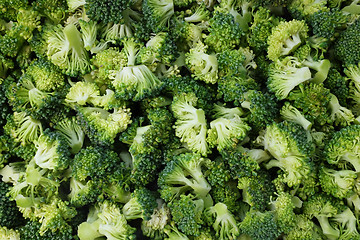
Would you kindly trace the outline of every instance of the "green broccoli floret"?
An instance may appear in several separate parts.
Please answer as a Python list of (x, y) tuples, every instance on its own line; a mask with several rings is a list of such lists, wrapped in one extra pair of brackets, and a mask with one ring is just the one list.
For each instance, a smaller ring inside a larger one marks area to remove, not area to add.
[(53, 91), (58, 89), (64, 86), (65, 84), (65, 79), (63, 75), (62, 75), (57, 67), (48, 61), (42, 58), (40, 58), (31, 64), (26, 70), (26, 74), (28, 74), (32, 79), (37, 89), (41, 91)]
[(118, 206), (107, 201), (103, 202), (104, 203), (99, 203), (90, 209), (88, 216), (87, 221), (82, 223), (78, 226), (78, 236), (80, 240), (95, 239), (104, 236), (108, 239), (135, 239), (135, 234), (134, 236), (135, 229), (128, 224), (123, 214)]
[(12, 57), (16, 57), (22, 46), (25, 40), (21, 35), (22, 33), (22, 29), (16, 24), (14, 24), (5, 34), (0, 36), (0, 49), (1, 53), (5, 56)]
[(186, 143), (189, 149), (196, 152), (200, 153), (205, 156), (210, 152), (208, 144), (206, 141), (207, 127), (207, 123), (205, 118), (205, 114), (203, 110), (195, 107), (197, 102), (197, 97), (193, 94), (189, 94), (181, 93), (174, 96), (174, 100), (171, 106), (172, 111), (176, 119), (175, 126), (175, 132), (176, 136), (180, 138), (182, 142)]
[(297, 58), (291, 57), (287, 57), (282, 60), (278, 60), (269, 66), (269, 75), (268, 79), (267, 84), (269, 91), (273, 92), (278, 99), (281, 100), (285, 99), (294, 88), (300, 84), (307, 81), (311, 79), (311, 72), (308, 66), (303, 66), (301, 62), (299, 62)]
[(308, 83), (310, 84), (299, 85), (299, 89), (293, 90), (289, 95), (288, 99), (292, 101), (293, 106), (301, 110), (305, 117), (311, 122), (317, 125), (324, 125), (327, 123), (331, 123), (330, 117), (328, 112), (328, 108), (330, 100), (330, 91), (321, 84)]
[(292, 16), (297, 19), (306, 19), (310, 16), (317, 12), (322, 10), (327, 9), (326, 4), (327, 2), (323, 0), (293, 0), (287, 7)]
[(243, 201), (249, 205), (253, 209), (261, 211), (265, 210), (271, 198), (274, 194), (275, 188), (271, 181), (271, 176), (267, 172), (263, 170), (258, 170), (256, 175), (245, 177), (238, 178), (238, 188), (242, 191), (242, 195)]
[(285, 234), (287, 234), (292, 231), (292, 230), (296, 225), (297, 224), (296, 219), (296, 215), (294, 211), (295, 207), (295, 205), (293, 201), (293, 196), (288, 193), (282, 192), (280, 192), (276, 198), (276, 199), (271, 201), (271, 207), (272, 209), (275, 213), (275, 217), (279, 230)]
[(32, 2), (33, 10), (37, 11), (51, 20), (55, 23), (58, 23), (65, 18), (67, 11), (68, 8), (66, 0), (50, 0), (52, 1), (44, 0), (40, 0)]
[(77, 115), (78, 123), (82, 128), (85, 133), (93, 142), (103, 145), (111, 145), (118, 133), (124, 131), (131, 122), (131, 114), (129, 109), (122, 107), (111, 110), (110, 112), (102, 108), (94, 107), (80, 107), (76, 109), (78, 111)]
[(142, 233), (146, 236), (152, 239), (159, 240), (164, 239), (165, 235), (165, 227), (169, 225), (170, 219), (170, 210), (162, 200), (158, 199), (157, 200), (158, 206), (154, 210), (152, 214), (151, 215), (149, 220), (143, 220), (141, 226)]
[[(252, 12), (253, 2), (244, 0), (245, 1), (227, 0), (226, 1), (222, 1), (219, 6), (220, 10), (224, 12), (229, 12), (234, 18), (234, 23), (239, 24), (243, 32), (248, 32), (249, 26), (250, 21), (251, 23), (253, 13)], [(209, 1), (210, 8), (215, 2), (211, 1)]]
[(175, 199), (168, 204), (172, 217), (172, 219), (176, 224), (181, 231), (187, 235), (199, 236), (202, 226), (203, 222), (202, 218), (204, 207), (204, 201), (201, 199), (196, 199), (192, 194), (186, 195), (182, 194), (179, 199)]
[(11, 228), (17, 227), (23, 224), (25, 221), (23, 218), (21, 213), (18, 209), (15, 201), (12, 201), (9, 196), (7, 196), (8, 193), (11, 187), (11, 184), (0, 181), (0, 226), (4, 227)]
[(2, 226), (0, 228), (0, 236), (2, 239), (19, 240), (20, 240), (20, 232), (19, 234), (18, 230), (10, 229), (6, 228), (8, 227)]
[(146, 0), (142, 2), (142, 6), (145, 22), (146, 20), (146, 27), (152, 32), (157, 33), (163, 30), (169, 25), (169, 21), (174, 14), (174, 4), (173, 0)]
[(240, 232), (235, 219), (231, 212), (230, 213), (227, 207), (224, 203), (219, 202), (213, 206), (205, 210), (205, 214), (207, 218), (211, 219), (211, 223), (213, 227), (216, 232), (216, 237), (221, 240), (230, 239), (234, 239), (238, 236)]
[(268, 42), (267, 44), (268, 39), (272, 32), (272, 29), (277, 26), (280, 22), (280, 19), (277, 18), (271, 14), (270, 10), (267, 9), (263, 7), (259, 7), (258, 10), (253, 13), (253, 20), (249, 29), (250, 31), (248, 35), (247, 33), (247, 39), (249, 46), (253, 48), (256, 52), (266, 52), (268, 47)]
[(151, 216), (151, 215), (154, 211), (154, 210), (158, 205), (156, 199), (157, 199), (155, 193), (145, 188), (139, 188), (132, 192), (130, 200), (123, 206), (122, 211), (123, 214), (127, 220), (129, 220), (141, 218), (141, 219), (150, 220)]
[(96, 97), (100, 96), (100, 92), (99, 87), (95, 84), (96, 83), (79, 81), (72, 85), (68, 92), (66, 96), (65, 102), (71, 105), (71, 106), (80, 105), (86, 105), (87, 103), (91, 103)]
[(34, 141), (35, 146), (37, 150), (33, 159), (39, 167), (56, 171), (65, 169), (69, 166), (70, 160), (69, 148), (64, 137), (56, 132), (52, 132), (47, 129), (38, 139)]
[(312, 142), (308, 138), (306, 131), (298, 124), (291, 122), (284, 121), (280, 123), (274, 123), (267, 126), (263, 144), (265, 149), (275, 158), (267, 163), (265, 168), (269, 169), (273, 167), (278, 167), (284, 171), (283, 177), (285, 182), (291, 187), (300, 184), (303, 179), (307, 179), (313, 168), (313, 164), (310, 158), (312, 156), (313, 148)]
[(251, 128), (246, 124), (244, 120), (240, 118), (241, 113), (239, 108), (228, 108), (215, 104), (214, 107), (214, 116), (216, 119), (210, 122), (210, 128), (208, 131), (207, 141), (211, 147), (216, 146), (219, 151), (221, 151), (226, 148), (233, 148), (237, 143), (241, 141), (246, 137), (247, 133)]
[(46, 231), (42, 236), (40, 233), (40, 229), (41, 225), (42, 224), (37, 221), (28, 221), (25, 225), (20, 228), (19, 227), (20, 239), (28, 239), (35, 240), (48, 239), (57, 240), (72, 239), (72, 233), (71, 228), (64, 228), (60, 230), (54, 232), (52, 231)]
[(205, 178), (202, 168), (206, 163), (207, 159), (203, 158), (198, 154), (190, 153), (184, 153), (173, 157), (172, 161), (167, 163), (164, 169), (160, 174), (158, 181), (161, 197), (167, 202), (168, 202), (175, 198), (178, 198), (180, 195), (190, 191), (195, 197), (203, 199), (208, 200), (208, 194), (211, 188), (209, 184)]
[(305, 215), (301, 214), (296, 214), (295, 217), (296, 224), (286, 236), (286, 239), (291, 240), (296, 240), (300, 239), (304, 240), (323, 239), (324, 237), (321, 230), (316, 224)]
[(93, 180), (89, 180), (81, 181), (76, 179), (75, 177), (71, 177), (69, 181), (69, 184), (70, 192), (68, 195), (68, 199), (71, 204), (76, 207), (79, 207), (87, 205), (95, 202), (100, 195), (102, 189), (99, 189), (99, 185), (100, 185), (99, 181)]
[(353, 189), (355, 184), (355, 180), (357, 177), (356, 172), (355, 172), (351, 170), (336, 170), (323, 166), (320, 168), (319, 175), (319, 180), (323, 191), (334, 196), (334, 197), (341, 198), (345, 198), (349, 197), (353, 193)]
[(44, 33), (47, 45), (47, 55), (50, 61), (61, 68), (65, 74), (69, 75), (74, 77), (80, 74), (87, 74), (90, 70), (90, 63), (88, 54), (85, 49), (81, 36), (81, 34), (77, 28), (72, 22), (64, 27), (60, 26), (55, 26)]
[(208, 22), (210, 27), (207, 29), (209, 32), (205, 39), (205, 44), (209, 46), (210, 49), (216, 52), (220, 52), (224, 50), (228, 50), (233, 49), (240, 44), (243, 33), (242, 29), (239, 24), (235, 22), (234, 17), (230, 13), (224, 12), (219, 9), (215, 8), (214, 12)]
[(68, 144), (71, 150), (69, 151), (73, 154), (74, 154), (78, 153), (81, 149), (84, 141), (85, 135), (81, 128), (77, 123), (75, 117), (74, 117), (70, 119), (69, 118), (65, 119), (60, 122), (57, 122), (55, 126), (54, 127), (65, 139), (65, 140)]
[(279, 231), (277, 223), (275, 218), (275, 214), (273, 212), (269, 211), (262, 212), (254, 210), (250, 210), (246, 215), (242, 222), (241, 221), (239, 225), (240, 233), (249, 236), (253, 240), (271, 240), (275, 239), (279, 236), (281, 232)]
[(299, 47), (302, 43), (308, 36), (307, 31), (308, 33), (308, 27), (304, 21), (294, 20), (287, 22), (281, 22), (273, 29), (271, 34), (268, 38), (268, 47), (267, 51), (269, 60), (275, 61), (281, 57), (288, 55)]
[(339, 102), (342, 106), (346, 106), (346, 100), (349, 95), (349, 88), (348, 79), (341, 75), (339, 71), (335, 68), (331, 68), (326, 79), (323, 83), (325, 88), (328, 88), (332, 94), (333, 94), (338, 98)]
[(244, 101), (241, 102), (241, 107), (250, 111), (246, 116), (247, 120), (250, 125), (254, 130), (258, 130), (273, 122), (276, 118), (278, 113), (278, 104), (274, 96), (268, 93), (263, 93), (257, 90), (248, 90), (244, 95)]
[(284, 120), (285, 120), (296, 123), (302, 126), (306, 131), (310, 131), (312, 126), (312, 123), (306, 119), (302, 113), (296, 108), (292, 106), (289, 102), (285, 102), (283, 106), (280, 111), (280, 114)]
[(204, 83), (205, 82), (198, 81), (188, 76), (173, 76), (163, 79), (164, 85), (164, 92), (171, 92), (173, 96), (181, 93), (194, 94), (197, 98), (197, 106), (202, 109), (206, 112), (211, 111), (212, 107), (213, 99), (216, 98), (214, 89), (210, 86)]
[(334, 216), (334, 218), (335, 222), (339, 224), (340, 228), (342, 229), (340, 239), (348, 240), (355, 239), (359, 238), (360, 236), (356, 226), (357, 224), (357, 218), (354, 214), (350, 209), (351, 208), (346, 208), (345, 210), (338, 214)]
[(338, 131), (334, 133), (331, 138), (325, 146), (324, 153), (324, 157), (326, 161), (330, 164), (338, 165), (342, 169), (349, 169), (353, 168), (356, 173), (360, 172), (360, 163), (357, 152), (359, 149), (360, 143), (359, 139), (360, 133), (360, 125), (351, 125), (346, 127), (345, 127)]
[(334, 199), (330, 196), (323, 194), (317, 194), (312, 197), (307, 201), (303, 205), (303, 209), (304, 214), (305, 214), (311, 218), (315, 217), (318, 221), (321, 227), (323, 234), (329, 239), (337, 239), (340, 235), (339, 229), (333, 227), (330, 223), (330, 218), (338, 214), (341, 206), (340, 201)]
[(150, 70), (147, 66), (143, 65), (135, 65), (136, 61), (136, 57), (138, 53), (141, 48), (140, 44), (136, 43), (134, 39), (126, 39), (123, 41), (124, 47), (122, 50), (125, 54), (127, 58), (127, 66), (122, 68), (118, 71), (111, 71), (110, 78), (112, 80), (112, 84), (115, 88), (117, 92), (118, 97), (126, 100), (131, 99), (135, 101), (139, 101), (146, 97), (155, 95), (161, 88), (163, 84)]
[(346, 126), (350, 125), (355, 119), (355, 118), (351, 110), (346, 108), (346, 107), (341, 106), (336, 96), (335, 95), (330, 93), (330, 99), (329, 106), (331, 113), (330, 112), (330, 117), (333, 122), (335, 125)]
[(336, 33), (340, 30), (346, 27), (346, 24), (349, 20), (348, 16), (346, 15), (341, 11), (335, 9), (331, 10), (327, 9), (322, 9), (309, 16), (309, 24), (312, 28), (313, 34), (317, 35), (318, 37), (322, 37), (327, 39), (330, 40), (334, 40), (335, 36)]
[(203, 44), (202, 42), (198, 42), (195, 46), (190, 49), (185, 55), (186, 57), (186, 64), (189, 69), (192, 73), (193, 77), (198, 80), (204, 81), (207, 83), (216, 84), (218, 77), (218, 62), (217, 58), (215, 54), (206, 54), (207, 49), (207, 45)]
[(360, 54), (357, 50), (360, 46), (360, 40), (359, 36), (360, 30), (360, 19), (357, 19), (351, 24), (343, 31), (339, 34), (339, 37), (335, 43), (334, 50), (336, 56), (339, 60), (343, 62), (343, 64), (347, 66), (353, 64), (357, 64), (360, 60)]
[[(86, 0), (85, 3), (85, 7), (86, 13), (89, 17), (91, 19), (95, 21), (102, 21), (106, 24), (112, 22), (119, 23), (121, 19), (121, 13), (131, 5), (131, 1), (121, 0), (112, 1), (108, 0), (104, 1), (94, 0)], [(69, 1), (72, 2), (73, 4), (73, 1)], [(74, 9), (74, 7), (71, 8)]]

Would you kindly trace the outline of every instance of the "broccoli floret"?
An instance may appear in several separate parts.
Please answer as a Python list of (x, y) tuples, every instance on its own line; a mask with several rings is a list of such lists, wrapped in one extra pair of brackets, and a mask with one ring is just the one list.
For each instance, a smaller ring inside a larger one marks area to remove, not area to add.
[(317, 12), (322, 10), (327, 9), (326, 6), (327, 1), (321, 0), (304, 0), (306, 1), (298, 0), (294, 0), (288, 5), (288, 9), (292, 16), (297, 19), (306, 19), (310, 16)]
[(295, 207), (295, 205), (293, 201), (293, 196), (288, 193), (282, 192), (280, 192), (275, 200), (272, 200), (270, 204), (272, 209), (275, 213), (275, 217), (279, 230), (285, 234), (287, 234), (292, 231), (292, 230), (296, 225), (296, 215), (294, 211)]
[(112, 84), (115, 88), (117, 92), (117, 96), (121, 98), (126, 100), (131, 99), (135, 101), (139, 101), (146, 97), (155, 95), (161, 88), (163, 84), (150, 70), (147, 66), (143, 65), (135, 65), (136, 56), (139, 51), (141, 46), (132, 39), (127, 39), (123, 41), (124, 47), (122, 51), (124, 52), (127, 58), (127, 66), (118, 71), (112, 71), (109, 77), (112, 81)]
[(94, 180), (88, 180), (82, 181), (78, 180), (74, 177), (71, 177), (69, 181), (70, 183), (69, 182), (70, 193), (68, 194), (68, 198), (70, 202), (73, 206), (78, 207), (84, 206), (95, 202), (100, 194), (102, 189), (98, 189), (100, 184), (98, 181)]
[(242, 177), (238, 179), (238, 187), (242, 192), (243, 201), (249, 205), (253, 209), (261, 211), (265, 210), (269, 202), (275, 191), (275, 188), (271, 181), (271, 177), (268, 173), (263, 170), (258, 170), (256, 175), (251, 176), (247, 177)]
[(247, 120), (252, 128), (255, 130), (258, 130), (273, 122), (276, 118), (278, 114), (279, 109), (278, 108), (278, 104), (274, 96), (268, 93), (263, 93), (257, 90), (248, 90), (244, 95), (244, 101), (241, 102), (241, 107), (249, 110), (249, 112), (246, 116)]
[(357, 64), (360, 60), (360, 55), (359, 51), (355, 50), (360, 47), (360, 40), (359, 36), (360, 30), (360, 19), (357, 19), (351, 24), (343, 31), (339, 34), (339, 37), (335, 43), (334, 50), (335, 54), (339, 59), (345, 65)]
[(324, 235), (329, 239), (337, 239), (340, 235), (339, 229), (333, 227), (330, 223), (329, 218), (333, 217), (338, 214), (341, 206), (340, 201), (336, 200), (329, 196), (324, 194), (317, 194), (309, 199), (308, 201), (304, 202), (303, 206), (303, 210), (304, 214), (305, 214), (311, 218), (315, 217), (318, 221), (320, 225)]
[(323, 191), (334, 196), (334, 197), (341, 198), (345, 198), (350, 197), (350, 196), (353, 192), (353, 188), (355, 184), (355, 180), (357, 176), (355, 172), (351, 170), (336, 170), (323, 166), (320, 168), (319, 175), (319, 180)]
[(61, 68), (65, 74), (69, 75), (74, 77), (80, 74), (87, 74), (90, 70), (90, 63), (88, 54), (85, 49), (81, 36), (81, 34), (72, 22), (64, 27), (60, 26), (55, 26), (51, 29), (48, 29), (45, 33), (45, 37), (47, 45), (47, 55), (50, 61)]
[(163, 30), (169, 25), (169, 21), (174, 14), (174, 4), (173, 0), (146, 0), (142, 2), (142, 7), (144, 16), (146, 23), (147, 28), (149, 28), (151, 32), (157, 33)]
[(170, 210), (162, 200), (158, 199), (157, 198), (158, 207), (154, 209), (153, 213), (151, 215), (149, 220), (143, 220), (141, 226), (142, 233), (146, 236), (156, 240), (164, 239), (165, 235), (165, 227), (169, 225), (170, 217)]
[(0, 237), (3, 239), (16, 240), (20, 240), (20, 232), (19, 234), (18, 230), (10, 229), (6, 228), (8, 227), (2, 226), (0, 228)]
[(209, 28), (207, 29), (209, 32), (205, 39), (205, 44), (209, 46), (210, 49), (216, 52), (220, 52), (224, 50), (228, 50), (233, 49), (239, 45), (242, 37), (243, 33), (242, 29), (239, 24), (235, 22), (234, 17), (229, 13), (223, 12), (219, 9), (214, 9), (213, 16), (209, 19), (208, 24), (209, 22)]
[(268, 47), (267, 51), (269, 60), (275, 61), (281, 57), (288, 55), (299, 47), (302, 43), (308, 36), (307, 31), (308, 33), (308, 27), (304, 21), (294, 20), (287, 22), (281, 22), (273, 29), (271, 34), (268, 38)]
[(248, 132), (251, 128), (246, 124), (244, 120), (240, 118), (241, 112), (236, 112), (236, 107), (232, 113), (231, 108), (227, 108), (214, 104), (214, 116), (216, 119), (210, 122), (210, 128), (208, 131), (207, 141), (211, 147), (216, 146), (219, 151), (221, 151), (226, 148), (233, 148), (238, 142), (243, 140)]
[[(121, 0), (112, 1), (108, 0), (104, 1), (94, 0), (86, 0), (85, 3), (85, 7), (86, 13), (89, 17), (91, 19), (95, 21), (101, 21), (105, 23), (105, 24), (108, 23), (112, 22), (119, 23), (121, 19), (121, 13), (131, 5), (131, 1)], [(74, 6), (71, 8), (73, 9), (76, 7)], [(71, 1), (69, 2), (73, 3), (75, 2)]]
[(238, 236), (240, 232), (235, 219), (231, 212), (230, 212), (225, 204), (220, 202), (205, 210), (205, 214), (207, 218), (211, 219), (211, 223), (213, 227), (216, 232), (216, 237), (221, 240), (230, 239), (234, 239)]
[(352, 239), (356, 239), (360, 237), (360, 235), (358, 231), (356, 226), (357, 224), (357, 218), (354, 214), (350, 209), (351, 208), (346, 208), (345, 210), (338, 214), (334, 216), (334, 220), (339, 224), (342, 229), (340, 239), (348, 240)]
[(190, 191), (198, 198), (204, 199), (208, 199), (208, 194), (211, 188), (209, 184), (205, 178), (202, 168), (204, 164), (206, 164), (206, 159), (201, 157), (199, 154), (189, 153), (184, 153), (173, 157), (172, 161), (167, 163), (164, 169), (160, 174), (158, 181), (161, 197), (167, 202), (168, 202), (175, 198), (178, 198), (180, 195)]
[(248, 35), (247, 33), (247, 39), (249, 46), (253, 48), (257, 52), (266, 52), (268, 47), (268, 42), (267, 44), (268, 39), (272, 32), (272, 29), (277, 26), (280, 22), (280, 20), (271, 14), (270, 10), (267, 9), (263, 7), (259, 7), (258, 10), (253, 13), (253, 21), (249, 29), (250, 31)]
[(140, 218), (146, 220), (150, 220), (152, 214), (157, 206), (156, 195), (152, 192), (149, 190), (145, 188), (137, 188), (131, 195), (131, 197), (129, 201), (123, 206), (122, 211), (123, 214), (127, 220), (136, 219)]
[(69, 90), (69, 91), (66, 96), (65, 102), (69, 103), (72, 106), (76, 104), (81, 105), (86, 105), (87, 103), (91, 103), (96, 97), (100, 96), (100, 91), (98, 87), (95, 83), (79, 81), (74, 84)]
[(330, 100), (330, 91), (321, 84), (308, 83), (310, 84), (299, 85), (299, 89), (293, 90), (289, 95), (288, 99), (292, 101), (293, 106), (301, 110), (305, 117), (311, 122), (317, 125), (324, 125), (327, 123), (332, 123), (328, 112), (328, 108)]
[(190, 195), (181, 195), (179, 199), (175, 199), (168, 204), (172, 217), (172, 219), (177, 225), (180, 230), (187, 235), (199, 236), (203, 222), (202, 218), (204, 207), (204, 201), (201, 199), (196, 199), (193, 195), (189, 194)]
[(20, 238), (21, 239), (29, 239), (33, 240), (50, 239), (57, 240), (72, 239), (72, 233), (71, 228), (64, 228), (60, 230), (54, 232), (52, 231), (47, 231), (42, 235), (40, 235), (40, 229), (41, 225), (42, 224), (37, 221), (28, 221), (23, 227), (19, 228)]
[(287, 57), (282, 60), (278, 60), (269, 66), (269, 76), (267, 84), (269, 91), (273, 92), (278, 99), (281, 100), (285, 99), (294, 88), (300, 84), (307, 81), (311, 79), (311, 72), (308, 66), (303, 66), (301, 62), (299, 62), (297, 58), (291, 57)]
[(291, 240), (295, 240), (300, 239), (304, 240), (323, 239), (324, 237), (321, 230), (317, 225), (305, 215), (301, 214), (296, 214), (295, 217), (296, 224), (292, 230), (286, 235), (286, 239)]
[(37, 150), (35, 155), (34, 160), (37, 165), (42, 168), (49, 169), (57, 171), (66, 169), (69, 165), (70, 162), (69, 149), (64, 137), (56, 132), (52, 132), (47, 129), (38, 139), (34, 141), (35, 146)]
[(73, 155), (74, 154), (78, 153), (81, 149), (84, 141), (85, 135), (81, 128), (76, 122), (76, 118), (74, 117), (70, 119), (68, 118), (63, 120), (63, 121), (56, 123), (55, 127), (54, 127), (65, 139), (71, 149), (70, 151)]
[(331, 113), (330, 112), (330, 117), (333, 122), (335, 125), (346, 126), (350, 125), (355, 119), (355, 118), (351, 110), (346, 108), (346, 107), (341, 106), (336, 96), (335, 95), (330, 93), (330, 99), (329, 106)]
[(246, 235), (250, 237), (251, 239), (256, 240), (271, 240), (275, 239), (279, 236), (281, 232), (279, 231), (277, 223), (275, 218), (275, 214), (273, 212), (269, 211), (262, 212), (254, 210), (250, 210), (246, 215), (242, 222), (240, 222), (239, 227), (241, 233)]
[(21, 213), (18, 209), (15, 201), (12, 201), (7, 195), (10, 189), (11, 185), (2, 181), (0, 181), (0, 226), (4, 227), (11, 228), (17, 227), (23, 224), (25, 221), (23, 218)]
[(44, 15), (55, 23), (58, 23), (65, 18), (67, 12), (66, 12), (68, 8), (66, 0), (50, 0), (52, 1), (44, 0), (39, 0), (32, 2), (33, 9)]
[(360, 163), (357, 152), (359, 148), (360, 144), (359, 139), (360, 129), (360, 125), (352, 125), (345, 127), (338, 131), (334, 133), (331, 138), (325, 146), (324, 153), (324, 157), (329, 164), (333, 164), (337, 165), (342, 169), (347, 169), (351, 170), (352, 166), (356, 173), (360, 172)]
[(281, 109), (280, 112), (280, 114), (284, 120), (285, 120), (296, 123), (302, 126), (305, 130), (310, 131), (312, 126), (312, 123), (306, 119), (302, 113), (296, 108), (292, 106), (289, 102), (285, 102), (285, 103)]
[(93, 142), (103, 145), (111, 145), (118, 133), (124, 131), (131, 122), (131, 114), (129, 109), (122, 107), (111, 110), (110, 112), (102, 108), (92, 107), (79, 107), (77, 115), (78, 123), (82, 128), (85, 133)]
[(324, 84), (324, 87), (329, 89), (331, 93), (335, 95), (338, 98), (339, 102), (342, 106), (346, 106), (346, 100), (349, 95), (349, 92), (348, 79), (341, 75), (337, 69), (333, 68), (331, 68), (326, 79), (323, 84)]
[(203, 110), (195, 107), (196, 105), (197, 99), (194, 94), (190, 94), (180, 93), (174, 97), (173, 103), (171, 104), (171, 108), (174, 115), (176, 119), (175, 126), (175, 132), (176, 136), (180, 138), (182, 142), (186, 143), (189, 149), (196, 152), (200, 153), (205, 156), (210, 152), (208, 144), (206, 141), (207, 127), (207, 123), (205, 118), (205, 114)]
[(186, 58), (186, 63), (194, 78), (198, 80), (204, 81), (207, 83), (216, 84), (218, 77), (218, 62), (217, 58), (215, 54), (206, 54), (207, 49), (207, 45), (206, 45), (201, 42), (199, 42), (185, 54)]

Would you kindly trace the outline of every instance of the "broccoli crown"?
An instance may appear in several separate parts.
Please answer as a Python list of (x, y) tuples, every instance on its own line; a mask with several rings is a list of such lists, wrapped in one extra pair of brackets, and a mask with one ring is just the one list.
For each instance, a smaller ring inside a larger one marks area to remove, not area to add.
[(151, 216), (152, 213), (153, 215), (154, 210), (157, 206), (156, 195), (152, 192), (149, 190), (145, 188), (138, 188), (131, 194), (131, 198), (130, 199), (123, 207), (122, 211), (126, 219), (134, 219), (141, 218), (146, 220), (150, 220)]
[(339, 37), (335, 43), (335, 54), (342, 62), (345, 65), (357, 64), (360, 60), (360, 55), (358, 51), (355, 50), (358, 49), (360, 45), (359, 35), (360, 29), (360, 19), (357, 19), (344, 30), (345, 31), (340, 32)]
[(234, 48), (239, 45), (242, 37), (243, 33), (242, 29), (239, 24), (235, 22), (234, 17), (229, 13), (224, 12), (217, 10), (215, 10), (212, 17), (209, 19), (209, 23), (210, 27), (208, 28), (209, 34), (205, 37), (205, 42), (213, 51), (220, 52), (224, 50), (229, 50)]
[(160, 174), (158, 181), (161, 197), (167, 202), (174, 198), (178, 198), (180, 194), (185, 193), (190, 191), (197, 197), (205, 199), (211, 188), (204, 175), (202, 170), (202, 166), (206, 163), (206, 159), (201, 157), (199, 154), (189, 153), (184, 153), (173, 157), (175, 158), (170, 162), (168, 162), (164, 169)]
[(2, 181), (0, 183), (0, 226), (11, 228), (17, 227), (23, 224), (25, 221), (23, 218), (21, 213), (18, 209), (15, 201), (12, 201), (8, 195), (7, 195), (10, 189), (11, 185)]
[(255, 240), (266, 239), (270, 240), (272, 239), (276, 239), (281, 233), (278, 228), (275, 217), (274, 213), (270, 211), (261, 212), (256, 210), (247, 212), (245, 217), (241, 223), (240, 221), (239, 228), (241, 233), (246, 235)]
[(188, 235), (198, 236), (200, 234), (200, 230), (203, 222), (202, 218), (204, 207), (204, 201), (201, 199), (197, 199), (191, 195), (181, 195), (179, 199), (174, 200), (168, 204), (170, 211), (173, 217), (173, 220), (181, 231)]
[(25, 225), (20, 228), (19, 227), (20, 239), (38, 240), (45, 239), (63, 240), (66, 239), (72, 239), (73, 237), (71, 228), (63, 228), (60, 230), (54, 232), (52, 231), (47, 231), (42, 235), (39, 234), (41, 223), (40, 223), (36, 221), (28, 221)]
[(359, 162), (357, 157), (357, 153), (359, 146), (359, 135), (360, 127), (357, 125), (350, 125), (352, 126), (345, 127), (338, 131), (334, 133), (332, 137), (329, 141), (325, 146), (324, 153), (325, 158), (328, 163), (337, 165), (340, 167), (351, 170), (352, 167), (356, 172), (360, 172), (360, 167)]
[(328, 76), (324, 82), (324, 87), (331, 90), (329, 91), (336, 96), (338, 98), (339, 102), (342, 106), (346, 106), (347, 96), (348, 96), (350, 91), (348, 81), (344, 76), (342, 76), (338, 70), (334, 68), (330, 68)]
[(95, 21), (101, 21), (105, 23), (112, 23), (110, 22), (119, 23), (121, 20), (121, 13), (131, 5), (131, 1), (125, 1), (121, 0), (113, 1), (108, 0), (104, 1), (94, 0), (86, 0), (85, 6), (86, 12), (90, 19), (94, 20)]

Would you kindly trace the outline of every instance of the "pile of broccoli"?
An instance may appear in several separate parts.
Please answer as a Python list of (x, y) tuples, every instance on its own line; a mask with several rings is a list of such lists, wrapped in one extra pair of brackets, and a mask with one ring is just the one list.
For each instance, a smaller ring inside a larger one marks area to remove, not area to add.
[(177, 240), (315, 240), (319, 239), (360, 240), (360, 0), (352, 0), (55, 0), (1, 0), (0, 8), (0, 240), (128, 240), (132, 239)]

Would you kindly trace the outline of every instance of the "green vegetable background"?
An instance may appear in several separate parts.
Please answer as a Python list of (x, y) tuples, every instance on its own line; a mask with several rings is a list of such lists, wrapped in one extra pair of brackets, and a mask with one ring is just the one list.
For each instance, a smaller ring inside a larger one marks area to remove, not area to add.
[(163, 240), (360, 240), (360, 0), (0, 0), (0, 240)]

